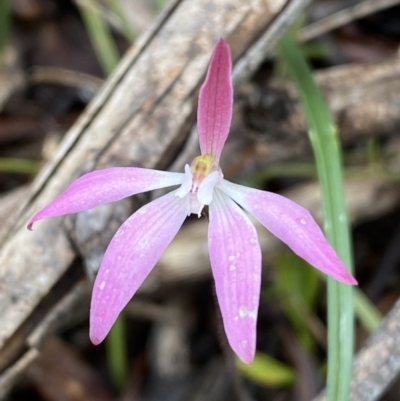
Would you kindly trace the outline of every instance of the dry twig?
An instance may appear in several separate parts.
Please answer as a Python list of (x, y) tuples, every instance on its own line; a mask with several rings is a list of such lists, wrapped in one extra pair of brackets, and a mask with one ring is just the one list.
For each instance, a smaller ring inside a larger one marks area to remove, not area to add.
[(357, 19), (365, 17), (374, 13), (394, 6), (400, 3), (400, 0), (363, 0), (355, 5), (339, 11), (331, 15), (306, 26), (299, 31), (297, 36), (300, 41), (305, 42), (330, 31), (338, 28)]

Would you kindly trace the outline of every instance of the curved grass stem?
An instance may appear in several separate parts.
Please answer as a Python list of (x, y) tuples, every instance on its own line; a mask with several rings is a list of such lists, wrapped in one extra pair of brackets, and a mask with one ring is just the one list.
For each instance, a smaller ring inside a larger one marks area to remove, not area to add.
[[(322, 203), (324, 214), (324, 224), (326, 236), (350, 271), (352, 271), (352, 261), (351, 242), (344, 196), (342, 165), (342, 156), (336, 128), (321, 93), (314, 80), (309, 67), (303, 55), (292, 37), (287, 33), (281, 40), (278, 47), (279, 51), (287, 66), (290, 74), (297, 87), (298, 92), (308, 124), (309, 136), (316, 162), (318, 176), (322, 191)], [(354, 321), (353, 288), (329, 278), (328, 283), (328, 362), (327, 395), (328, 401), (348, 401), (349, 397), (352, 368), (354, 333)]]

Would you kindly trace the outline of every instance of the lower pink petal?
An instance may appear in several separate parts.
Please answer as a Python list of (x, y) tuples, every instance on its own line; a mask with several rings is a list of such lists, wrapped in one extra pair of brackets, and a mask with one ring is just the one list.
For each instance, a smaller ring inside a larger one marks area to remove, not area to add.
[(287, 198), (270, 192), (262, 191), (234, 184), (225, 180), (218, 186), (221, 190), (231, 197), (240, 205), (251, 214), (272, 233), (289, 246), (294, 252), (316, 268), (339, 281), (349, 284), (355, 285), (357, 282), (348, 271), (330, 244), (329, 244), (320, 228), (307, 210)]
[(261, 251), (256, 231), (253, 225), (243, 211), (228, 196), (215, 189), (213, 202), (209, 205), (209, 213), (210, 221), (208, 239), (211, 264), (215, 281), (217, 295), (228, 340), (232, 348), (244, 363), (249, 363), (253, 360), (256, 346), (256, 325), (259, 301), (261, 280)]
[(187, 216), (187, 199), (176, 196), (176, 190), (166, 195), (153, 201), (139, 209), (121, 226), (111, 241), (105, 253), (102, 263), (95, 281), (92, 296), (90, 316), (90, 338), (94, 344), (99, 344), (106, 336), (120, 313), (153, 268), (166, 248), (175, 236)]
[(86, 174), (76, 180), (62, 193), (52, 202), (33, 216), (28, 225), (30, 230), (34, 222), (41, 219), (84, 211), (105, 203), (116, 201), (135, 194), (152, 190), (181, 184), (183, 180), (183, 174), (140, 168), (117, 167), (100, 170), (97, 170)]

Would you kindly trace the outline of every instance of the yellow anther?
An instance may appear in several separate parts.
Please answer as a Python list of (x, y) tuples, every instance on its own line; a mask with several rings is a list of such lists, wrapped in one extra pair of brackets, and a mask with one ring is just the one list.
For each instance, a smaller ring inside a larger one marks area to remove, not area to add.
[(191, 166), (191, 170), (194, 175), (196, 175), (205, 177), (206, 176), (211, 172), (212, 168), (215, 164), (214, 158), (210, 155), (206, 154), (205, 155), (201, 155), (195, 158), (192, 163)]
[(208, 154), (204, 154), (199, 156), (194, 159), (191, 165), (192, 179), (192, 187), (191, 192), (196, 193), (199, 186), (203, 179), (211, 173), (220, 170), (220, 168), (218, 164), (212, 156)]

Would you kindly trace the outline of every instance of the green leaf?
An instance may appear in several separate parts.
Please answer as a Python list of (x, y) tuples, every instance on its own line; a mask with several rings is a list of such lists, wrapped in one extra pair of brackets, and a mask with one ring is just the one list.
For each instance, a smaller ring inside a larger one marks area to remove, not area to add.
[[(290, 74), (296, 85), (308, 125), (309, 137), (315, 156), (319, 180), (322, 192), (322, 203), (324, 214), (324, 224), (326, 236), (350, 271), (352, 271), (352, 252), (348, 220), (345, 206), (342, 167), (342, 156), (336, 127), (331, 117), (327, 106), (322, 95), (313, 78), (310, 68), (298, 46), (292, 37), (287, 34), (280, 40), (278, 48), (281, 55), (286, 63)], [(353, 290), (351, 286), (343, 284), (329, 278), (328, 283), (328, 364), (327, 395), (328, 401), (349, 401), (354, 335), (354, 319)]]
[(119, 54), (116, 46), (109, 29), (101, 14), (100, 13), (95, 0), (79, 0), (77, 3), (81, 15), (94, 49), (99, 62), (106, 76), (107, 75), (111, 74), (114, 69), (117, 65), (119, 61)]
[(319, 272), (292, 252), (282, 252), (277, 259), (276, 268), (277, 266), (277, 278), (276, 282), (280, 302), (286, 315), (294, 329), (300, 342), (308, 351), (312, 352), (315, 348), (315, 343), (313, 335), (309, 325), (318, 296), (321, 280)]
[(14, 158), (6, 158), (0, 157), (0, 171), (2, 172), (20, 174), (36, 174), (38, 171), (40, 166), (40, 162), (33, 160), (22, 159)]
[(293, 368), (263, 353), (257, 352), (252, 364), (248, 365), (237, 359), (237, 366), (242, 375), (251, 381), (259, 385), (267, 387), (284, 387), (291, 386), (295, 382), (296, 376), (295, 372)]
[(10, 21), (11, 17), (10, 9), (11, 1), (9, 0), (0, 0), (0, 68), (1, 70), (4, 59), (5, 50), (8, 38)]

